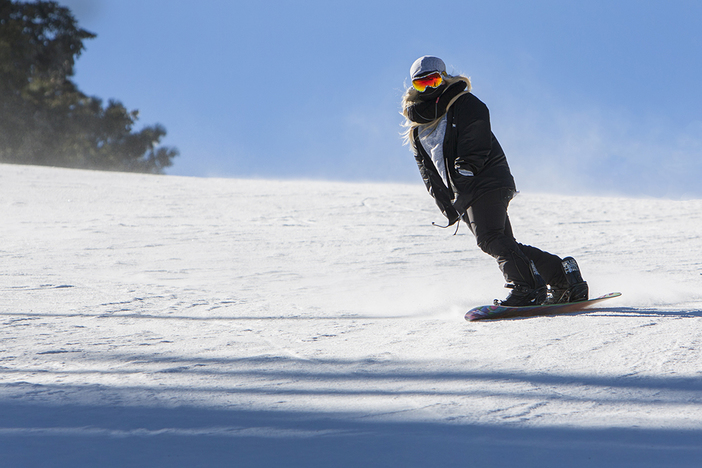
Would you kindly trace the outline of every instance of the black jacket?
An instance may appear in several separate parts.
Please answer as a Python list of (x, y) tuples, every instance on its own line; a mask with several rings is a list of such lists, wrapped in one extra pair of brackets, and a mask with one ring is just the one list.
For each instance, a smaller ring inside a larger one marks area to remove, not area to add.
[(502, 188), (516, 189), (504, 152), (491, 130), (489, 112), (485, 104), (471, 93), (467, 93), (460, 96), (447, 112), (447, 120), (446, 131), (443, 143), (443, 152), (450, 183), (447, 187), (435, 166), (430, 156), (422, 146), (416, 128), (412, 134), (415, 157), (420, 173), (429, 192), (433, 197), (441, 211), (448, 219), (450, 224), (454, 224), (471, 204), (480, 196), (490, 190)]

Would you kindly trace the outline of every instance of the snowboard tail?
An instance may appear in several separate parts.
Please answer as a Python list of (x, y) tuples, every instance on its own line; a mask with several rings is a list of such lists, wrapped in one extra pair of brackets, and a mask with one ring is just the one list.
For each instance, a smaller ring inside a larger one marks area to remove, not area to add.
[(584, 310), (593, 305), (605, 300), (621, 296), (620, 292), (614, 292), (589, 300), (576, 302), (556, 304), (546, 304), (533, 306), (513, 307), (497, 305), (487, 305), (474, 308), (466, 313), (465, 319), (469, 321), (523, 317), (551, 315), (574, 312)]

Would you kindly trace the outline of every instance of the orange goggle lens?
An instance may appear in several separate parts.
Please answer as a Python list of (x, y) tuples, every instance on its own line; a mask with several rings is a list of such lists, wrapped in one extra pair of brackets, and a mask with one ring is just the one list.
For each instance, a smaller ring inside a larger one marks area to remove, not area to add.
[(435, 88), (441, 85), (443, 79), (441, 73), (437, 72), (423, 77), (418, 78), (412, 81), (414, 87), (417, 91), (422, 92), (428, 87)]

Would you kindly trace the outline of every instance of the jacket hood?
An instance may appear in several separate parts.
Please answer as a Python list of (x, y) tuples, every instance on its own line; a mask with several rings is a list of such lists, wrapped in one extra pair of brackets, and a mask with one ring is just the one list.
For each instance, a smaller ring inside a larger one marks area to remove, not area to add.
[(441, 117), (445, 114), (455, 98), (466, 90), (468, 84), (463, 81), (459, 81), (450, 85), (443, 85), (436, 89), (430, 98), (427, 94), (418, 96), (419, 100), (414, 103), (409, 105), (407, 109), (407, 118), (411, 121), (420, 124), (425, 124), (430, 123)]

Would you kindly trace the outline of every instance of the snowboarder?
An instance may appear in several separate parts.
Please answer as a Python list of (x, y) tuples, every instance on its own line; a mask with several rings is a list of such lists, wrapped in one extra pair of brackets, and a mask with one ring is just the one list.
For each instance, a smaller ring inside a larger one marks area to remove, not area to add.
[(563, 259), (534, 247), (521, 244), (515, 240), (507, 212), (509, 202), (517, 192), (515, 183), (503, 150), (491, 130), (488, 107), (471, 93), (471, 83), (469, 77), (447, 75), (444, 61), (434, 56), (423, 56), (416, 60), (409, 69), (412, 83), (402, 98), (402, 112), (406, 119), (405, 139), (412, 149), (425, 185), (451, 226), (463, 219), (475, 236), (479, 247), (496, 259), (511, 291), (504, 301), (495, 300), (496, 304), (508, 306), (522, 306), (588, 300), (588, 285), (582, 278), (576, 261), (571, 257)]

